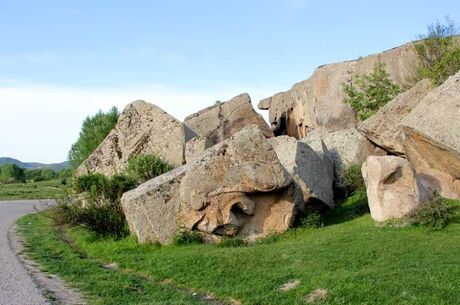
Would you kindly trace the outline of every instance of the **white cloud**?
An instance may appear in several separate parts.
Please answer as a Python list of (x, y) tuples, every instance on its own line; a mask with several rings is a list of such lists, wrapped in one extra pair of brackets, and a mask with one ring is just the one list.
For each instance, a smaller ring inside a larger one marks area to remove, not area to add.
[[(142, 99), (157, 105), (178, 119), (182, 120), (188, 115), (213, 104), (217, 100), (227, 100), (242, 92), (239, 88), (226, 88), (203, 93), (181, 91), (158, 85), (143, 86), (138, 88), (85, 89), (51, 87), (47, 86), (28, 85), (0, 87), (0, 156), (7, 156), (17, 158), (24, 161), (57, 162), (64, 160), (71, 145), (77, 138), (83, 119), (101, 109), (108, 110), (113, 104), (121, 110), (130, 102), (138, 99)], [(274, 93), (272, 90), (254, 89), (251, 94), (255, 107), (259, 100)]]

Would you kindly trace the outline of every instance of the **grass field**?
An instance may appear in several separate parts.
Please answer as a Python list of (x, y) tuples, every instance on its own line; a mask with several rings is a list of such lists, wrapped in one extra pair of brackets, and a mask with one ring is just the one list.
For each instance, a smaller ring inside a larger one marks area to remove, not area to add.
[(34, 199), (53, 199), (60, 195), (63, 189), (60, 178), (55, 180), (44, 181), (38, 182), (25, 183), (5, 184), (0, 184), (0, 200), (11, 200)]
[[(83, 228), (73, 229), (54, 228), (45, 213), (24, 216), (19, 222), (19, 229), (25, 237), (30, 255), (42, 264), (45, 269), (61, 276), (71, 282), (86, 294), (90, 304), (207, 304), (206, 295), (213, 295), (216, 299), (213, 304), (308, 304), (306, 296), (319, 288), (328, 291), (324, 300), (317, 300), (317, 304), (424, 304), (451, 305), (460, 303), (460, 227), (459, 202), (451, 202), (456, 206), (457, 212), (453, 222), (443, 230), (437, 231), (422, 227), (382, 228), (376, 227), (368, 214), (358, 216), (364, 201), (363, 196), (356, 196), (334, 212), (334, 216), (325, 227), (317, 229), (294, 229), (281, 236), (269, 238), (263, 243), (251, 246), (231, 247), (227, 248), (214, 245), (171, 246), (139, 245), (132, 236), (119, 240), (100, 238)], [(279, 289), (284, 283), (298, 281), (298, 286), (288, 292)], [(103, 268), (108, 263), (115, 264), (116, 268)]]

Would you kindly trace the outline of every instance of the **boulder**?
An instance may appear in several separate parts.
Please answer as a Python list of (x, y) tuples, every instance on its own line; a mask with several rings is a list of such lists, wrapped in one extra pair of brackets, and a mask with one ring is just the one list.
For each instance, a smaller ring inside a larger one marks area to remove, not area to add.
[(260, 128), (265, 137), (272, 137), (273, 134), (264, 119), (253, 108), (249, 94), (241, 94), (226, 102), (221, 103), (219, 102), (214, 105), (189, 116), (184, 120), (184, 124), (202, 136), (209, 139), (214, 145), (229, 138), (237, 132), (249, 125), (254, 124)]
[(213, 144), (208, 138), (201, 136), (196, 136), (190, 140), (186, 143), (185, 152), (185, 157), (186, 163), (190, 163), (199, 157), (206, 149), (210, 148)]
[[(221, 235), (233, 236), (243, 230), (243, 224), (240, 218), (244, 214), (249, 216), (258, 217), (254, 211), (259, 210), (279, 212), (281, 214), (269, 215), (273, 223), (277, 222), (290, 224), (295, 213), (294, 199), (292, 197), (288, 204), (283, 203), (283, 209), (278, 209), (272, 206), (279, 203), (275, 200), (258, 202), (250, 198), (250, 194), (277, 192), (291, 184), (292, 179), (279, 161), (273, 148), (265, 138), (263, 134), (257, 126), (252, 125), (245, 128), (227, 140), (216, 145), (209, 149), (195, 161), (190, 164), (187, 172), (181, 183), (180, 192), (181, 201), (196, 210), (204, 214), (203, 218), (195, 224), (197, 229), (203, 232)], [(263, 228), (254, 228), (248, 231), (257, 231), (264, 232)], [(260, 204), (266, 207), (256, 207)], [(251, 225), (257, 225), (253, 221)]]
[(87, 159), (80, 165), (76, 171), (77, 175), (81, 175), (89, 173), (100, 173), (107, 176), (119, 173), (123, 171), (127, 163), (132, 157), (142, 154), (153, 154), (174, 167), (179, 166), (185, 163), (185, 143), (190, 139), (197, 135), (179, 121), (155, 105), (142, 101), (136, 101), (127, 105), (121, 115), (115, 127), (104, 140)]
[(403, 118), (410, 113), (415, 106), (419, 103), (421, 99), (429, 93), (433, 88), (432, 82), (429, 80), (422, 80), (410, 89), (399, 95), (380, 109), (379, 111), (368, 119), (360, 123), (357, 128), (359, 131), (371, 141), (392, 154), (401, 155), (405, 154), (403, 143), (403, 135), (402, 128), (400, 124)]
[(408, 79), (413, 75), (413, 69), (418, 61), (418, 55), (413, 44), (410, 43), (385, 52), (350, 61), (326, 65), (317, 68), (309, 79), (296, 84), (288, 91), (279, 93), (263, 100), (258, 105), (260, 109), (268, 109), (270, 123), (275, 135), (288, 135), (300, 139), (304, 137), (314, 128), (322, 127), (332, 131), (342, 130), (356, 127), (357, 121), (355, 111), (348, 105), (344, 103), (345, 95), (342, 84), (351, 80), (353, 76), (371, 73), (376, 62), (382, 62), (386, 64), (386, 70), (393, 81), (402, 86), (406, 84)]
[[(333, 171), (330, 165), (330, 160), (321, 157), (311, 148), (305, 142), (297, 141), (294, 137), (284, 136), (280, 136), (268, 140), (274, 149), (280, 162), (291, 176), (296, 186), (298, 206), (301, 211), (305, 203), (308, 205), (318, 205), (332, 208), (334, 206), (333, 197), (333, 189), (332, 189), (334, 177)], [(327, 155), (326, 151), (323, 155)]]
[(362, 167), (362, 174), (366, 183), (368, 200), (371, 216), (377, 223), (382, 223), (396, 219), (403, 219), (408, 217), (427, 200), (427, 194), (416, 177), (415, 173), (410, 163), (406, 159), (395, 156), (370, 156)]
[(334, 163), (335, 176), (338, 177), (343, 169), (351, 165), (360, 165), (365, 162), (368, 156), (375, 155), (384, 155), (387, 153), (370, 142), (367, 138), (362, 135), (354, 128), (330, 132), (324, 128), (316, 128), (301, 140), (308, 144), (312, 149), (321, 154), (324, 154), (325, 146), (329, 156), (333, 159)]
[(452, 76), (441, 85), (433, 90), (422, 99), (402, 121), (404, 136), (404, 147), (407, 157), (423, 180), (423, 183), (431, 189), (436, 190), (443, 196), (460, 199), (460, 104), (460, 71), (456, 75)]

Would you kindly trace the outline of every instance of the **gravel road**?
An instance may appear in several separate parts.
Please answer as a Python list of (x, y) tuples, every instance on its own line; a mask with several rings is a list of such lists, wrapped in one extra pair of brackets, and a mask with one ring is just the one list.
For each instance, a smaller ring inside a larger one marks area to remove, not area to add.
[(8, 231), (14, 223), (16, 219), (25, 214), (34, 212), (34, 206), (40, 209), (44, 207), (44, 204), (38, 201), (4, 201), (0, 203), (0, 305), (44, 305), (48, 303), (39, 290), (33, 280), (19, 260), (10, 245), (8, 238)]

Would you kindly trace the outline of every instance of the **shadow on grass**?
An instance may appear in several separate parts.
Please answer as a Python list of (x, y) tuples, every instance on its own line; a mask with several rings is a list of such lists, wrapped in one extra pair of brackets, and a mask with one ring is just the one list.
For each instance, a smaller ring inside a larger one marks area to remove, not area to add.
[(356, 191), (353, 195), (340, 202), (337, 203), (335, 208), (327, 212), (323, 216), (323, 221), (325, 226), (338, 224), (352, 220), (365, 214), (369, 214), (369, 210), (366, 192), (364, 191)]

